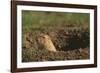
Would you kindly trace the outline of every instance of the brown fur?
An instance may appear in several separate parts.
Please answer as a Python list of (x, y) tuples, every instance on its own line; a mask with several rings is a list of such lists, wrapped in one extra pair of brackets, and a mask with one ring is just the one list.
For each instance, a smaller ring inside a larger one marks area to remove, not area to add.
[(44, 34), (40, 34), (38, 37), (38, 42), (39, 48), (42, 48), (43, 50), (43, 48), (48, 50), (51, 51), (56, 52), (57, 51), (53, 43), (48, 35)]

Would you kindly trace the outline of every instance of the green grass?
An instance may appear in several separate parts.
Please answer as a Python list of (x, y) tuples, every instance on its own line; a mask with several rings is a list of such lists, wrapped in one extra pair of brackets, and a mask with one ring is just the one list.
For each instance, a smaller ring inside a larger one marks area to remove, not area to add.
[(34, 11), (22, 11), (22, 18), (23, 32), (26, 31), (31, 31), (31, 28), (33, 28), (33, 30), (37, 28), (40, 28), (37, 30), (41, 29), (40, 30), (43, 28), (44, 29), (45, 28), (54, 27), (55, 29), (55, 25), (57, 27), (64, 27), (68, 25), (79, 26), (77, 27), (85, 28), (86, 29), (89, 25), (89, 14), (87, 13), (67, 13), (61, 12), (63, 13), (59, 12), (44, 12), (40, 11), (42, 12)]

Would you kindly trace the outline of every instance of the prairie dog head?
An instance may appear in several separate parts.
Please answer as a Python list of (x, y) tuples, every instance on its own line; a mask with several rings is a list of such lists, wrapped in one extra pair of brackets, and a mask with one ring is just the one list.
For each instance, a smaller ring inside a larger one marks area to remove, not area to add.
[(37, 41), (38, 39), (38, 44), (40, 48), (42, 48), (46, 49), (50, 51), (54, 51), (55, 53), (56, 49), (52, 41), (51, 42), (51, 37), (50, 39), (49, 35), (45, 34), (41, 34), (39, 35)]

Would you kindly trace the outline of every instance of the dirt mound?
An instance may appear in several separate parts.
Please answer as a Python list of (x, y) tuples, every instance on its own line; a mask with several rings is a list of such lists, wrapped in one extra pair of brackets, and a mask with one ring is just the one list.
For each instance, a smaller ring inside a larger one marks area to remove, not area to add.
[(30, 48), (31, 49), (23, 49), (23, 53), (22, 58), (23, 56), (22, 61), (25, 62), (39, 61), (56, 61), (69, 60), (78, 60), (89, 59), (89, 49), (88, 48), (80, 49), (73, 50), (67, 51), (51, 52), (47, 50), (43, 50), (42, 48), (42, 50), (38, 49), (34, 49)]
[(23, 46), (22, 44), (23, 48), (22, 50), (23, 56), (22, 54), (23, 58), (22, 57), (23, 61), (23, 62), (36, 61), (49, 61), (64, 60), (69, 60), (84, 59), (89, 59), (89, 53), (90, 55), (89, 49), (90, 51), (89, 46), (89, 33), (86, 31), (78, 31), (74, 30), (72, 31), (64, 29), (59, 29), (51, 30), (47, 29), (49, 30), (44, 32), (39, 31), (35, 32), (30, 32), (24, 33), (23, 38), (23, 44), (22, 42)]

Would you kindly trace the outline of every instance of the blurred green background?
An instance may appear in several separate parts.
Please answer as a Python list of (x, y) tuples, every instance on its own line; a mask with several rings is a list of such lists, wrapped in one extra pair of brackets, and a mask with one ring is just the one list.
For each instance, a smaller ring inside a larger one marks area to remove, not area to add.
[(52, 28), (66, 27), (67, 29), (68, 24), (70, 26), (74, 26), (78, 28), (88, 29), (89, 25), (89, 13), (75, 13), (61, 12), (49, 12), (35, 11), (27, 11), (23, 10), (22, 13), (22, 24), (23, 32), (27, 31), (31, 31), (31, 28), (33, 28), (33, 30), (36, 30), (36, 27), (38, 31), (40, 29), (41, 30), (43, 28), (47, 28), (47, 29), (51, 27), (51, 28), (54, 27)]

